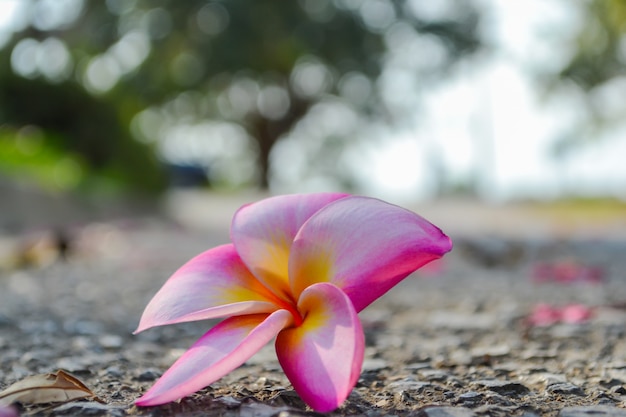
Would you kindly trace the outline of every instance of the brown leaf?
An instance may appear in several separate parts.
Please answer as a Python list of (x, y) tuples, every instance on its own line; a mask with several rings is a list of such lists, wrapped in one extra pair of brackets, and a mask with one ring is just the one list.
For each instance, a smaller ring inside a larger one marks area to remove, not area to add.
[(0, 404), (6, 405), (18, 402), (27, 405), (62, 402), (68, 402), (80, 399), (88, 398), (102, 402), (86, 385), (77, 378), (69, 373), (61, 370), (47, 374), (34, 375), (26, 378), (13, 384), (0, 393)]

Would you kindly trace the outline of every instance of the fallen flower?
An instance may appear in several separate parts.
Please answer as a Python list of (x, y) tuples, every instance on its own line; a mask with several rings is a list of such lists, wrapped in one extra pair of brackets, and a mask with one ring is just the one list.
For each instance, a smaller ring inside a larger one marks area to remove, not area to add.
[(527, 322), (532, 326), (538, 326), (540, 327), (553, 325), (559, 323), (564, 323), (575, 324), (587, 322), (592, 316), (593, 312), (591, 308), (581, 304), (569, 304), (561, 307), (557, 307), (543, 303), (535, 306), (532, 312), (527, 318)]
[(604, 280), (604, 270), (596, 266), (588, 266), (580, 263), (574, 260), (565, 260), (552, 263), (542, 263), (538, 264), (533, 268), (532, 277), (534, 281), (539, 283), (546, 282), (552, 282), (564, 284), (582, 283), (601, 284)]
[(211, 249), (195, 257), (174, 273), (147, 305), (136, 332), (161, 325), (214, 318), (226, 318), (200, 338), (135, 404), (149, 406), (167, 403), (191, 394), (207, 386), (242, 364), (274, 337), (278, 359), (294, 389), (307, 404), (319, 413), (334, 410), (345, 400), (358, 380), (364, 356), (364, 334), (357, 314), (418, 268), (450, 251), (452, 247), (451, 240), (436, 227), (415, 213), (376, 199), (332, 193), (318, 193), (272, 197), (240, 208), (234, 216), (231, 226), (231, 243)]

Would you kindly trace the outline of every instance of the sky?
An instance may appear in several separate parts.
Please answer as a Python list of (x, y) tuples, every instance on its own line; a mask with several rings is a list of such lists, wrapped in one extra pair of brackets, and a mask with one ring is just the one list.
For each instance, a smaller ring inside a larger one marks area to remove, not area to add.
[[(482, 30), (494, 47), (491, 53), (478, 55), (459, 65), (448, 79), (423, 93), (421, 102), (412, 120), (402, 129), (391, 132), (374, 131), (377, 135), (388, 136), (386, 140), (373, 141), (353, 157), (361, 159), (353, 166), (362, 167), (361, 175), (364, 192), (398, 201), (429, 198), (437, 193), (441, 174), (449, 182), (461, 184), (474, 177), (479, 196), (494, 201), (502, 201), (520, 198), (553, 198), (571, 194), (606, 195), (626, 199), (626, 165), (622, 162), (626, 151), (626, 123), (602, 134), (590, 146), (583, 146), (566, 158), (556, 159), (550, 154), (556, 140), (564, 135), (581, 115), (580, 98), (565, 91), (547, 100), (538, 86), (533, 71), (555, 70), (574, 52), (563, 47), (562, 37), (572, 36), (581, 21), (580, 12), (567, 0), (474, 0), (482, 4), (489, 12)], [(25, 23), (15, 19), (11, 11), (20, 4), (19, 0), (0, 0), (0, 45), (3, 35)], [(624, 111), (621, 97), (609, 88), (598, 97)], [(70, 2), (75, 0), (42, 0)], [(625, 80), (620, 91), (626, 90)], [(323, 182), (312, 185), (323, 187)], [(398, 85), (399, 92), (406, 87)]]

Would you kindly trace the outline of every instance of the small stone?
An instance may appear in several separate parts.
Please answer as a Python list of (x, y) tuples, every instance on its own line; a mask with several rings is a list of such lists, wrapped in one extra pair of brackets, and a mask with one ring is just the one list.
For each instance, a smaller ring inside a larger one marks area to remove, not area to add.
[(463, 407), (456, 407), (444, 406), (440, 407), (434, 406), (430, 406), (422, 409), (414, 413), (409, 414), (410, 417), (474, 417), (475, 413), (471, 409)]
[(626, 395), (626, 389), (624, 386), (620, 385), (615, 385), (617, 386), (612, 386), (609, 391), (612, 393), (620, 395)]
[(626, 409), (622, 409), (614, 407), (606, 406), (583, 406), (579, 407), (568, 407), (564, 408), (559, 412), (558, 417), (626, 417)]
[(483, 398), (483, 394), (474, 391), (470, 391), (462, 394), (458, 397), (461, 402), (470, 403), (475, 403), (479, 401)]
[(160, 377), (161, 373), (156, 370), (150, 369), (144, 371), (137, 376), (137, 380), (141, 382), (148, 382), (153, 381)]
[(623, 381), (615, 378), (610, 378), (612, 379), (604, 380), (600, 380), (600, 384), (606, 387), (611, 388), (617, 386), (621, 386), (625, 383)]
[(239, 411), (239, 417), (268, 417), (277, 415), (283, 412), (289, 412), (290, 409), (287, 407), (273, 407), (262, 403), (253, 402), (242, 405)]
[(413, 392), (420, 392), (426, 387), (430, 387), (432, 384), (422, 381), (415, 381), (412, 377), (408, 377), (401, 380), (392, 382), (387, 385), (387, 389), (393, 392), (402, 392), (406, 391)]
[(121, 417), (127, 415), (123, 407), (109, 405), (96, 402), (73, 402), (71, 403), (64, 404), (54, 409), (56, 415), (72, 415), (95, 416), (103, 415), (117, 417)]
[(515, 396), (528, 394), (531, 390), (521, 383), (509, 381), (489, 380), (482, 380), (480, 381), (476, 381), (472, 384), (484, 387), (492, 391), (505, 396)]
[(362, 368), (363, 372), (368, 372), (379, 371), (385, 369), (389, 367), (389, 365), (387, 361), (383, 359), (365, 359), (363, 363)]
[(484, 395), (479, 392), (474, 391), (470, 391), (459, 395), (459, 398), (457, 402), (458, 404), (462, 404), (470, 407), (472, 406), (476, 406), (483, 399)]
[(108, 349), (116, 349), (121, 347), (123, 343), (123, 338), (117, 335), (113, 335), (109, 334), (110, 335), (104, 335), (99, 338), (99, 342), (102, 347)]
[(548, 386), (552, 385), (566, 382), (566, 377), (563, 375), (556, 374), (545, 372), (540, 373), (532, 374), (524, 378), (525, 382), (531, 385), (539, 385)]
[(445, 381), (449, 378), (449, 374), (443, 371), (434, 369), (427, 369), (419, 372), (420, 375), (425, 379), (430, 381), (441, 382)]
[(108, 376), (115, 378), (120, 378), (123, 376), (123, 372), (121, 370), (118, 366), (111, 366), (106, 369), (105, 370), (105, 374)]
[(575, 385), (568, 383), (559, 383), (548, 386), (546, 390), (551, 393), (555, 394), (566, 395), (571, 395), (584, 396), (585, 394), (583, 390), (579, 387)]
[(414, 362), (416, 363), (411, 363), (407, 365), (406, 365), (404, 369), (409, 370), (416, 370), (429, 369), (431, 366), (430, 362)]
[(220, 397), (216, 400), (229, 408), (233, 408), (237, 407), (241, 405), (241, 401), (234, 398), (235, 397), (229, 396), (223, 396), (225, 397)]

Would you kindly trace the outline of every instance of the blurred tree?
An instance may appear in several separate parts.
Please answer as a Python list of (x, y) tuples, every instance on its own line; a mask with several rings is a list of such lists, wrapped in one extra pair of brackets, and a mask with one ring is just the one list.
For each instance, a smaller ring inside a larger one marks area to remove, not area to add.
[[(163, 189), (164, 179), (153, 153), (132, 138), (128, 129), (118, 115), (114, 103), (91, 95), (76, 82), (50, 83), (40, 79), (29, 80), (4, 71), (0, 90), (0, 122), (14, 127), (18, 133), (12, 137), (6, 134), (2, 139), (6, 141), (22, 141), (31, 131), (45, 130), (38, 140), (46, 142), (37, 145), (40, 151), (57, 154), (58, 163), (63, 161), (63, 153), (78, 156), (83, 166), (94, 175), (87, 175), (82, 170), (75, 172), (79, 177), (67, 184), (87, 187), (108, 184), (106, 188), (125, 186), (136, 189), (152, 192)], [(26, 153), (33, 153), (28, 147)], [(16, 161), (4, 161), (10, 163)]]
[[(381, 78), (390, 65), (398, 65), (425, 84), (444, 74), (457, 60), (481, 46), (477, 31), (479, 16), (468, 1), (450, 0), (435, 5), (417, 0), (306, 0), (278, 2), (271, 0), (185, 0), (108, 0), (104, 2), (61, 1), (31, 0), (33, 22), (16, 35), (1, 57), (6, 63), (10, 55), (12, 69), (24, 79), (19, 83), (3, 72), (0, 88), (1, 107), (15, 106), (15, 112), (3, 112), (3, 122), (34, 123), (45, 129), (56, 129), (61, 122), (68, 148), (84, 153), (94, 167), (115, 155), (121, 165), (144, 166), (136, 157), (136, 145), (130, 146), (123, 133), (106, 130), (130, 124), (137, 138), (171, 150), (173, 132), (192, 131), (207, 144), (190, 143), (191, 157), (203, 150), (219, 159), (220, 150), (233, 153), (235, 135), (244, 143), (251, 138), (256, 151), (257, 180), (262, 187), (268, 187), (272, 149), (279, 139), (291, 131), (319, 104), (335, 100), (353, 111), (368, 114), (373, 120), (388, 121), (398, 117), (398, 104)], [(63, 4), (76, 18), (54, 21), (50, 10)], [(221, 143), (215, 143), (215, 128), (231, 126)], [(82, 87), (94, 97), (92, 102), (69, 99), (80, 95)], [(51, 55), (51, 60), (33, 65), (27, 57)], [(408, 96), (418, 93), (399, 87), (392, 94)], [(23, 94), (21, 108), (12, 102)], [(89, 127), (93, 141), (81, 131)], [(206, 125), (207, 120), (227, 123)], [(66, 66), (57, 63), (65, 55)], [(314, 153), (322, 159), (324, 152)], [(336, 143), (334, 133), (329, 141)]]
[(583, 12), (584, 20), (577, 35), (574, 39), (575, 45), (575, 52), (571, 59), (559, 74), (562, 78), (571, 80), (585, 89), (589, 90), (600, 85), (613, 78), (626, 75), (626, 2), (619, 0), (595, 0), (584, 3)]
[(626, 116), (626, 104), (623, 99), (626, 94), (626, 3), (622, 0), (593, 0), (577, 4), (581, 9), (581, 24), (570, 41), (569, 49), (573, 51), (571, 57), (557, 74), (551, 78), (553, 88), (574, 86), (581, 93), (576, 96), (582, 100), (585, 110), (577, 125), (572, 127), (571, 132), (565, 134), (555, 147), (555, 154), (560, 156), (574, 150), (581, 144), (598, 137), (601, 130), (622, 122)]

